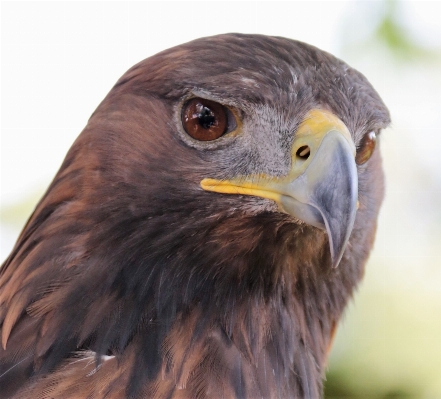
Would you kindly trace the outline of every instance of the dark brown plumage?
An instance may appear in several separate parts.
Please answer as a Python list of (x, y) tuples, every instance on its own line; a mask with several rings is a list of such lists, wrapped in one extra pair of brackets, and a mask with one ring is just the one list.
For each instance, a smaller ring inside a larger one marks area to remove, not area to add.
[[(370, 131), (378, 132), (390, 122), (387, 109), (364, 77), (333, 56), (306, 44), (282, 38), (233, 34), (197, 40), (165, 51), (135, 65), (118, 82), (91, 117), (88, 124), (70, 150), (63, 165), (25, 227), (0, 273), (0, 318), (2, 338), (0, 353), (0, 397), (25, 398), (315, 398), (321, 395), (327, 353), (335, 327), (362, 274), (374, 238), (377, 214), (383, 195), (383, 177), (378, 147), (366, 163), (357, 166), (359, 204), (349, 240), (335, 246), (345, 250), (337, 268), (339, 248), (331, 257), (329, 238), (334, 235), (327, 224), (323, 231), (282, 210), (279, 202), (253, 195), (229, 195), (202, 188), (200, 183), (208, 178), (223, 182), (268, 175), (271, 181), (284, 178), (293, 166), (293, 145), (307, 113), (314, 109), (326, 111), (343, 122), (363, 158), (370, 148), (362, 145)], [(225, 118), (233, 119), (233, 131), (207, 142), (190, 138), (182, 127), (181, 109), (187, 98), (206, 98), (228, 108)], [(339, 175), (332, 175), (328, 187), (339, 184)], [(333, 204), (345, 193), (334, 193)]]

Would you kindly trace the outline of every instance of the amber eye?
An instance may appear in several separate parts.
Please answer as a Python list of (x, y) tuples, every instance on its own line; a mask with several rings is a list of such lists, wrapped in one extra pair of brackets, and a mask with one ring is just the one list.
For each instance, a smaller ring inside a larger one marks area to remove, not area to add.
[(216, 102), (201, 98), (193, 98), (186, 102), (183, 107), (181, 117), (183, 126), (186, 132), (193, 138), (200, 141), (209, 141), (217, 139), (227, 132), (231, 131), (231, 120), (234, 121), (234, 118), (226, 107)]
[(371, 131), (365, 135), (362, 139), (360, 144), (357, 149), (356, 154), (355, 160), (358, 165), (362, 165), (369, 160), (373, 153), (376, 145), (376, 136), (375, 132)]

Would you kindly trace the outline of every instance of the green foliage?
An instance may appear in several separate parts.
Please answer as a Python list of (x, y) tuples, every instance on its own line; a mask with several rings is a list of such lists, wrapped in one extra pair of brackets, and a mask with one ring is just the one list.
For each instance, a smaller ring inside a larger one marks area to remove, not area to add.
[(24, 225), (27, 219), (33, 211), (36, 205), (44, 193), (44, 189), (40, 189), (35, 192), (28, 195), (21, 200), (16, 203), (10, 205), (2, 206), (0, 209), (0, 220), (2, 224), (7, 225), (15, 229), (21, 229)]
[(378, 26), (373, 35), (372, 40), (386, 47), (389, 52), (394, 56), (407, 59), (411, 58), (429, 56), (431, 52), (413, 40), (408, 30), (399, 22), (399, 3), (395, 0), (386, 0), (384, 3), (384, 14), (382, 18), (379, 22)]
[(348, 371), (335, 369), (328, 373), (327, 379), (325, 383), (325, 398), (328, 399), (413, 399), (416, 397), (414, 393), (409, 390), (405, 390), (401, 387), (389, 389), (382, 389), (382, 387), (378, 385), (376, 379), (372, 380), (371, 389), (367, 391), (360, 390), (348, 383)]

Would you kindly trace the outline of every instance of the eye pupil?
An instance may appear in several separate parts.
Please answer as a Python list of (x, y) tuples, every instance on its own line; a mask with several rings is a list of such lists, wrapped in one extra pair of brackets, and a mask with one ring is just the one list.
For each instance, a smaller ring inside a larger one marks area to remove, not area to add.
[(202, 109), (199, 114), (197, 114), (198, 121), (200, 125), (201, 126), (205, 129), (208, 129), (215, 124), (216, 118), (215, 120), (215, 116), (213, 113), (210, 109), (206, 107), (202, 107)]
[(213, 101), (201, 98), (192, 98), (183, 105), (181, 118), (183, 126), (188, 135), (199, 141), (211, 141), (217, 139), (227, 132), (231, 124), (229, 124), (229, 113), (231, 116), (231, 112), (223, 105)]

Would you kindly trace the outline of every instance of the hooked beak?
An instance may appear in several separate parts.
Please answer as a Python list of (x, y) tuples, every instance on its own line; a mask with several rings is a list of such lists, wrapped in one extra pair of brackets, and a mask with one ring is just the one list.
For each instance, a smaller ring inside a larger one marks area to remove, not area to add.
[(337, 267), (342, 257), (354, 224), (357, 209), (358, 185), (358, 178), (355, 160), (355, 145), (347, 128), (339, 118), (324, 110), (314, 109), (308, 113), (298, 129), (291, 150), (292, 165), (287, 177), (274, 177), (263, 175), (256, 175), (237, 178), (230, 180), (203, 179), (200, 184), (204, 190), (227, 194), (240, 194), (257, 196), (274, 200), (281, 210), (311, 225), (326, 231), (329, 238), (332, 266)]

